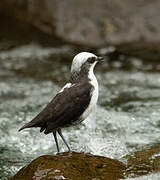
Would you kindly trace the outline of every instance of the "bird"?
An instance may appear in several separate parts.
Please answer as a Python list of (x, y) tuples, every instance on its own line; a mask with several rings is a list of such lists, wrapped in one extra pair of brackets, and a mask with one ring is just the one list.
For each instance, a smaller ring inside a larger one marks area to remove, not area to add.
[(99, 91), (98, 84), (97, 80), (94, 74), (94, 68), (96, 64), (105, 58), (97, 56), (95, 54), (88, 52), (80, 52), (74, 57), (72, 62), (71, 69), (70, 77), (68, 83), (64, 86), (41, 112), (29, 122), (20, 128), (19, 131), (27, 128), (38, 127), (40, 128), (40, 132), (44, 132), (44, 134), (52, 133), (56, 144), (57, 152), (60, 152), (57, 136), (57, 132), (59, 134), (70, 153), (71, 149), (64, 137), (62, 133), (62, 129), (68, 127), (80, 124), (84, 120), (85, 120), (94, 109), (96, 105), (98, 98)]

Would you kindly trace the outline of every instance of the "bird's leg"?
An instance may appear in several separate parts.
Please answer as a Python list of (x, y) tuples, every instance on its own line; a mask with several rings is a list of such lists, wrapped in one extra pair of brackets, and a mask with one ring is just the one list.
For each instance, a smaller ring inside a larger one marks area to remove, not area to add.
[(56, 131), (53, 131), (53, 135), (56, 143), (57, 151), (58, 153), (59, 151), (59, 147), (57, 137)]
[(67, 147), (70, 153), (71, 151), (71, 149), (67, 143), (62, 133), (61, 129), (56, 130), (58, 131), (58, 133), (61, 137), (63, 141)]

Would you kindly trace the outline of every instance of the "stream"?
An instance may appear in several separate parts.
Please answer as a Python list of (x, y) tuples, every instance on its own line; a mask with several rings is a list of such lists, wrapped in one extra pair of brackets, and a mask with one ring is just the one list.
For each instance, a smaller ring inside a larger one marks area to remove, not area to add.
[[(160, 144), (160, 75), (160, 64), (151, 61), (146, 63), (140, 59), (130, 57), (127, 59), (121, 56), (119, 60), (110, 61), (106, 57), (106, 61), (98, 65), (95, 69), (95, 73), (99, 83), (99, 98), (96, 110), (93, 114), (84, 121), (81, 125), (64, 129), (64, 134), (73, 151), (84, 152), (90, 152), (90, 153), (120, 160), (127, 154), (153, 146)], [(18, 46), (7, 50), (0, 50), (0, 179), (4, 180), (5, 178), (13, 175), (22, 167), (38, 156), (56, 153), (56, 147), (52, 134), (46, 135), (39, 133), (39, 128), (33, 128), (18, 132), (19, 128), (29, 121), (42, 110), (45, 105), (51, 100), (67, 81), (69, 76), (72, 59), (77, 52), (72, 46), (67, 45), (63, 45), (56, 47), (43, 47), (39, 44), (31, 43), (30, 44)], [(67, 150), (63, 142), (59, 139), (61, 151)], [(101, 49), (96, 52), (101, 53), (105, 49)], [(160, 175), (156, 174), (155, 177), (160, 178)]]

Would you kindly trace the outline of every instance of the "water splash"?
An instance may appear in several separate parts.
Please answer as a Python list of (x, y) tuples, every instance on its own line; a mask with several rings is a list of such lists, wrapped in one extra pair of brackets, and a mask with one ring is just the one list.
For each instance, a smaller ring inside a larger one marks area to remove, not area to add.
[[(14, 49), (10, 51), (0, 52), (0, 99), (1, 97), (0, 107), (0, 179), (14, 174), (17, 170), (36, 157), (45, 154), (54, 154), (56, 150), (55, 142), (51, 134), (47, 136), (40, 134), (38, 129), (32, 129), (24, 131), (20, 133), (17, 130), (24, 124), (32, 119), (52, 98), (66, 81), (70, 67), (69, 61), (64, 61), (64, 54), (72, 51), (64, 47), (59, 49), (51, 48), (46, 49), (32, 44), (30, 45)], [(159, 73), (142, 71), (126, 71), (119, 69), (106, 70), (101, 66), (100, 70), (97, 68), (97, 75), (100, 86), (100, 94), (96, 114), (91, 116), (79, 126), (69, 128), (64, 130), (64, 135), (74, 151), (81, 151), (109, 157), (119, 159), (130, 152), (141, 149), (145, 147), (160, 143), (160, 92), (159, 93), (160, 82)], [(66, 151), (66, 148), (59, 138), (61, 151)], [(134, 67), (140, 68), (141, 64), (138, 59)], [(120, 69), (122, 62), (117, 62)], [(61, 59), (60, 51), (63, 55)], [(108, 64), (103, 65), (108, 67)]]

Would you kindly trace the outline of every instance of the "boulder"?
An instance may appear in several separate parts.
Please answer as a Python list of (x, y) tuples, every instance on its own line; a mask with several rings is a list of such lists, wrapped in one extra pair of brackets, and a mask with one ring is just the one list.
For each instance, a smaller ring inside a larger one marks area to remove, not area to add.
[(117, 160), (111, 159), (106, 157), (96, 156), (91, 154), (79, 153), (75, 152), (69, 153), (67, 152), (58, 154), (53, 156), (45, 155), (39, 157), (34, 160), (28, 165), (24, 167), (14, 176), (8, 180), (40, 180), (40, 179), (47, 180), (55, 179), (84, 180), (91, 180), (89, 179), (96, 180), (114, 180), (123, 179), (129, 177), (136, 177), (158, 172), (160, 171), (160, 145), (155, 147), (150, 147), (150, 148), (135, 152), (122, 158), (125, 164)]
[(159, 17), (160, 1), (157, 0), (153, 1), (148, 0), (144, 1), (134, 0), (135, 1), (123, 0), (119, 1), (115, 0), (109, 1), (111, 0), (78, 0), (80, 1), (70, 0), (67, 1), (63, 0), (60, 1), (56, 0), (32, 0), (34, 1), (26, 0), (1, 0), (0, 5), (6, 14), (10, 14), (11, 16), (15, 16), (37, 27), (42, 31), (59, 38), (66, 42), (96, 48), (111, 45), (116, 46), (119, 52), (126, 54), (133, 55), (150, 59), (159, 59), (160, 55), (160, 24)]
[(67, 153), (61, 153), (54, 156), (48, 155), (41, 156), (34, 160), (28, 165), (24, 167), (13, 177), (8, 180), (41, 180), (39, 179), (48, 180), (55, 180), (59, 179), (64, 180), (62, 179), (75, 180), (90, 180), (88, 179), (97, 180), (117, 180), (121, 178), (124, 178), (123, 173), (125, 169), (125, 166), (120, 162), (116, 160), (110, 159), (105, 157), (95, 156), (90, 154), (78, 153), (74, 152), (70, 153), (66, 152)]

